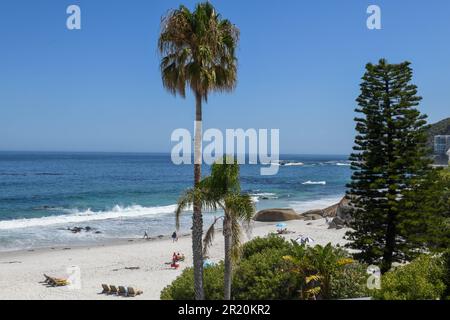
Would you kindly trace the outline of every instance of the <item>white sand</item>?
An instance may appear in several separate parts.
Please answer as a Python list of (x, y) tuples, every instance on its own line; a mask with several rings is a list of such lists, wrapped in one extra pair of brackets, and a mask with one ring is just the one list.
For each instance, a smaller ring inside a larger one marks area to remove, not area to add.
[[(182, 237), (175, 243), (168, 239), (146, 241), (138, 239), (131, 242), (101, 246), (66, 249), (61, 248), (5, 253), (0, 253), (0, 300), (11, 299), (30, 299), (34, 300), (45, 299), (84, 299), (88, 300), (101, 299), (159, 299), (161, 290), (178, 276), (185, 267), (192, 265), (191, 237)], [(329, 230), (324, 219), (315, 221), (293, 221), (287, 222), (288, 229), (296, 232), (285, 237), (294, 239), (301, 235), (312, 237), (317, 244), (343, 244), (347, 241), (343, 239), (346, 229), (336, 230)], [(42, 283), (44, 273), (53, 276), (65, 277), (67, 268), (73, 266), (79, 267), (81, 272), (81, 289), (58, 288), (48, 287)], [(102, 283), (116, 285), (133, 286), (144, 291), (144, 295), (134, 298), (126, 298), (100, 294)], [(223, 259), (223, 238), (219, 230), (210, 252), (210, 260), (217, 261)], [(254, 223), (251, 238), (258, 236), (264, 236), (276, 230), (275, 223)], [(174, 251), (185, 253), (186, 261), (182, 262), (179, 270), (173, 270), (165, 263), (170, 261)], [(126, 267), (140, 267), (136, 270), (127, 270)]]

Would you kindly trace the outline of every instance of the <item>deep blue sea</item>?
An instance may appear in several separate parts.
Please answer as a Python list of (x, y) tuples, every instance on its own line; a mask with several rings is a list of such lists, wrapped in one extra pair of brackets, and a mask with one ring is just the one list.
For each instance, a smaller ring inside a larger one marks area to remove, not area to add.
[[(75, 153), (46, 153), (0, 152), (0, 251), (106, 242), (115, 239), (141, 236), (146, 232), (151, 236), (171, 234), (175, 228), (174, 210), (177, 199), (184, 190), (193, 184), (193, 166), (172, 164), (169, 154)], [(345, 193), (345, 185), (349, 181), (351, 172), (347, 156), (284, 155), (280, 158), (286, 161), (276, 176), (260, 176), (260, 165), (241, 165), (242, 190), (253, 196), (258, 209), (273, 207), (292, 207), (300, 212), (315, 208), (321, 208), (339, 201)], [(182, 232), (188, 232), (191, 226), (191, 216), (187, 212), (182, 219)], [(76, 227), (92, 227), (95, 232), (72, 233), (66, 229)], [(205, 213), (205, 225), (212, 220), (217, 213)], [(202, 169), (205, 176), (210, 168), (206, 166)]]

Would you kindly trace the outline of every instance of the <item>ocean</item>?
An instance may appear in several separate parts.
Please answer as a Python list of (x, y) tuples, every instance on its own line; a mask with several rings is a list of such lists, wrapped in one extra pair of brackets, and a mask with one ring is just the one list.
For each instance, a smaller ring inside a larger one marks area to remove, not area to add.
[[(174, 211), (179, 195), (193, 184), (193, 166), (172, 164), (169, 154), (93, 153), (58, 153), (0, 152), (0, 251), (9, 251), (62, 246), (107, 243), (115, 239), (141, 238), (146, 231), (149, 236), (170, 235), (175, 229)], [(260, 176), (260, 165), (241, 165), (241, 190), (253, 196), (258, 210), (266, 208), (290, 207), (300, 212), (312, 209), (322, 208), (337, 202), (344, 196), (351, 173), (347, 155), (281, 155), (282, 164), (276, 176)], [(190, 232), (191, 217), (188, 211), (181, 218), (181, 233)], [(205, 228), (220, 212), (204, 213)], [(67, 229), (76, 227), (89, 227), (89, 231), (74, 233)], [(204, 166), (203, 175), (209, 174), (209, 167)]]

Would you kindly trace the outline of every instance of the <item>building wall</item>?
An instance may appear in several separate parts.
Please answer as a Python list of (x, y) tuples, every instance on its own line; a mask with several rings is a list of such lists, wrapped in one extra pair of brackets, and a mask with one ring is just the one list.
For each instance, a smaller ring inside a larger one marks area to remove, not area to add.
[(437, 155), (447, 155), (447, 152), (450, 148), (450, 135), (438, 135), (440, 136), (435, 136), (434, 141), (434, 153)]

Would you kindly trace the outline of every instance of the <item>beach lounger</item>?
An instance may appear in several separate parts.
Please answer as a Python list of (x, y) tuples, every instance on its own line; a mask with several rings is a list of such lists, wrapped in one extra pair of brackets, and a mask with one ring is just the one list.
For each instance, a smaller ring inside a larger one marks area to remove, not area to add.
[(104, 284), (102, 284), (102, 288), (103, 288), (102, 294), (109, 294), (111, 293), (111, 289), (108, 285)]
[(124, 286), (120, 286), (118, 287), (119, 291), (118, 289), (118, 294), (122, 296), (126, 296), (128, 295), (127, 291)]
[(128, 292), (128, 296), (132, 297), (136, 297), (135, 296), (143, 294), (143, 291), (141, 290), (136, 290), (132, 287), (128, 287), (127, 290)]
[(113, 294), (118, 294), (118, 290), (116, 286), (112, 285), (110, 285), (110, 293)]
[(48, 276), (45, 274), (44, 275), (45, 279), (44, 282), (50, 284), (51, 281), (52, 283), (52, 278)]
[(68, 280), (67, 279), (63, 279), (53, 278), (53, 286), (66, 286), (70, 284)]
[(46, 278), (45, 283), (49, 284), (50, 285), (55, 287), (56, 286), (66, 286), (70, 284), (68, 280), (66, 279), (51, 277), (44, 274), (45, 278)]

